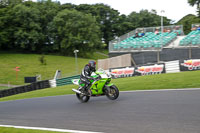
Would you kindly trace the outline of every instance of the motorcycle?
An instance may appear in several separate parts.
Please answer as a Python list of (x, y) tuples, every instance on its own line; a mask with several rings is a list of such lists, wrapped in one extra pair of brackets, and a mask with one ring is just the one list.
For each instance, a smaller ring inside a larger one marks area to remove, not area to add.
[[(113, 100), (117, 99), (119, 95), (119, 91), (117, 87), (114, 84), (110, 83), (111, 79), (111, 75), (102, 69), (98, 69), (94, 74), (93, 72), (91, 76), (96, 80), (88, 80), (92, 83), (87, 87), (89, 88), (86, 89), (83, 89), (84, 83), (81, 83), (80, 79), (74, 79), (72, 80), (73, 84), (78, 85), (79, 85), (79, 88), (77, 89), (72, 89), (76, 94), (76, 95), (80, 102), (84, 103), (89, 101), (90, 97), (93, 97), (102, 96), (106, 95), (108, 99)], [(88, 91), (86, 92), (85, 90), (86, 90)]]

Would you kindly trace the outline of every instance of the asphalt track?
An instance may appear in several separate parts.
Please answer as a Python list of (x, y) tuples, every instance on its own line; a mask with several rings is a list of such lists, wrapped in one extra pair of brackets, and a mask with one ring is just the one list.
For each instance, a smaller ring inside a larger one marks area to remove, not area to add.
[(0, 125), (13, 125), (22, 126), (41, 127), (54, 128), (89, 131), (112, 133), (200, 133), (200, 89), (193, 90), (151, 91), (124, 92), (120, 92), (120, 95), (118, 99), (114, 101), (109, 100), (105, 97), (91, 98), (89, 102), (83, 104), (78, 101), (74, 95), (59, 96), (12, 101), (0, 102)]

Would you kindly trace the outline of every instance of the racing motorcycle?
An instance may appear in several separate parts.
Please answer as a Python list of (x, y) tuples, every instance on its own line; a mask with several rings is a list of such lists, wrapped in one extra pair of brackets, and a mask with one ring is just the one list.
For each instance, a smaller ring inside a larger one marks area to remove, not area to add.
[[(72, 89), (76, 94), (77, 98), (83, 103), (88, 102), (88, 101), (90, 98), (91, 97), (101, 96), (106, 95), (108, 99), (113, 100), (117, 99), (119, 95), (119, 91), (117, 87), (114, 84), (110, 83), (111, 79), (111, 75), (102, 69), (98, 69), (94, 74), (93, 72), (91, 76), (95, 79), (93, 80), (88, 79), (91, 83), (88, 87), (87, 89), (84, 89), (83, 90), (84, 83), (81, 83), (80, 79), (74, 79), (72, 80), (73, 84), (80, 86), (77, 88), (79, 89)], [(88, 91), (86, 92), (85, 90), (86, 90)]]

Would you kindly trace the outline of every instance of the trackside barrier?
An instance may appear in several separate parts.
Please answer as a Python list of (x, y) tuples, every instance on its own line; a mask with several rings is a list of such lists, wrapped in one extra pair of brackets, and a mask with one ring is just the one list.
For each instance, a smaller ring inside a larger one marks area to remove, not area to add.
[[(75, 79), (79, 79), (80, 77), (80, 75), (74, 75), (76, 76), (67, 77), (59, 79), (56, 79), (56, 86), (59, 86), (72, 84), (72, 81), (70, 80)], [(51, 81), (52, 83), (54, 82), (52, 81)]]
[(180, 63), (180, 70), (183, 71), (189, 71), (200, 70), (200, 59), (191, 59), (187, 60), (181, 60)]
[(191, 71), (200, 70), (200, 59), (190, 59), (186, 60), (178, 60), (166, 62), (160, 64), (156, 64), (146, 65), (134, 67), (129, 67), (113, 68), (109, 70), (112, 76), (112, 78), (120, 78), (127, 77), (138, 76), (151, 75), (165, 73), (174, 73), (182, 71)]
[(52, 88), (56, 87), (56, 79), (51, 79), (53, 80), (49, 80), (50, 85)]
[(23, 93), (36, 90), (41, 89), (48, 88), (50, 87), (49, 80), (43, 80), (45, 81), (40, 81), (29, 84), (30, 85), (21, 86), (9, 89), (4, 90), (0, 90), (0, 98), (3, 97), (9, 96), (21, 93)]
[(165, 62), (166, 73), (171, 73), (180, 72), (180, 65), (179, 60), (175, 60), (177, 61), (173, 61)]
[(151, 75), (165, 73), (165, 64), (163, 63), (158, 64), (146, 65), (134, 67), (117, 68), (110, 69), (110, 72), (112, 76), (112, 78), (118, 78), (129, 77), (136, 76)]

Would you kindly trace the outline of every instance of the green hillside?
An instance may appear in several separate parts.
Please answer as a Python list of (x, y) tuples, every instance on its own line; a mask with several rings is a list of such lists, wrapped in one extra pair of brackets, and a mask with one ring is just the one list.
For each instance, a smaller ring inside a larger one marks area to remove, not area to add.
[[(61, 70), (62, 76), (66, 76), (77, 75), (76, 71), (75, 58), (73, 57), (58, 56), (52, 55), (44, 55), (44, 59), (46, 60), (46, 65), (41, 64), (39, 60), (39, 58), (43, 55), (33, 54), (18, 54), (4, 53), (0, 53), (0, 84), (7, 84), (9, 83), (15, 85), (19, 85), (24, 84), (24, 77), (30, 77), (38, 75), (41, 75), (42, 79), (43, 80), (47, 79), (51, 79), (53, 78), (56, 71), (57, 70)], [(77, 73), (79, 74), (84, 65), (88, 63), (89, 60), (96, 60), (100, 58), (107, 58), (107, 57), (96, 53), (92, 55), (89, 55), (90, 59), (82, 58), (78, 58), (78, 68), (79, 72)], [(20, 67), (20, 70), (17, 75), (18, 78), (16, 80), (16, 74), (15, 67)]]

